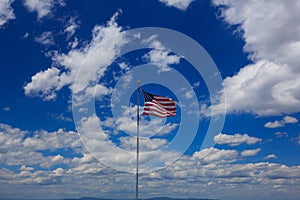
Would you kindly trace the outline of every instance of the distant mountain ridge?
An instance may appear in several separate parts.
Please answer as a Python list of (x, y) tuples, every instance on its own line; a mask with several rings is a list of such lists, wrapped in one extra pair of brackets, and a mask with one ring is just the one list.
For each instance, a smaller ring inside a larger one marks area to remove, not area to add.
[[(139, 200), (219, 200), (221, 199), (217, 199), (201, 198), (179, 198), (161, 197), (155, 197), (153, 198), (142, 198)], [(45, 200), (135, 200), (133, 199), (122, 199), (104, 198), (87, 197), (84, 197), (80, 198), (73, 198), (55, 199), (42, 199)], [(32, 199), (1, 199), (0, 197), (0, 200), (34, 200)], [(41, 200), (39, 199), (33, 199), (36, 200)]]
[[(200, 198), (177, 198), (161, 197), (156, 197), (152, 198), (140, 199), (141, 200), (219, 200), (217, 199)], [(121, 200), (119, 199), (100, 198), (88, 197), (87, 197), (84, 197), (80, 198), (66, 198), (61, 200)], [(123, 200), (134, 200), (132, 199), (120, 199)]]
[(153, 198), (141, 199), (142, 200), (219, 200), (217, 199), (200, 198), (176, 198), (162, 197), (157, 197)]

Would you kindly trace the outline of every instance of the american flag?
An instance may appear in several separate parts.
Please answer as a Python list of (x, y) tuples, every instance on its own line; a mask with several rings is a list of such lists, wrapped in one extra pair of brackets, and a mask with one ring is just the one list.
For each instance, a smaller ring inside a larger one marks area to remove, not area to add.
[(160, 96), (153, 94), (151, 94), (142, 90), (143, 91), (144, 99), (144, 111), (143, 113), (144, 115), (153, 116), (164, 118), (174, 116), (176, 115), (176, 109), (175, 102), (173, 99), (166, 97)]

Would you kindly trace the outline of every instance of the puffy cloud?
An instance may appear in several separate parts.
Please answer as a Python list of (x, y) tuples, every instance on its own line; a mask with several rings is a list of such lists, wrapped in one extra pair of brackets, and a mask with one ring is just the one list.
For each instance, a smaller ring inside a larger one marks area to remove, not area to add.
[(290, 124), (298, 123), (298, 122), (297, 118), (289, 116), (285, 116), (283, 119), (283, 120), (285, 124), (292, 123)]
[(81, 144), (77, 133), (71, 131), (67, 132), (61, 129), (56, 130), (58, 131), (52, 132), (45, 131), (43, 130), (34, 132), (33, 136), (31, 137), (27, 137), (22, 143), (22, 145), (26, 148), (30, 148), (33, 150), (46, 150), (48, 149), (53, 150), (61, 148), (77, 148), (81, 147)]
[(280, 121), (277, 121), (277, 120), (273, 122), (267, 122), (264, 126), (267, 128), (272, 128), (283, 127), (284, 125), (285, 124)]
[(3, 153), (7, 152), (12, 146), (20, 146), (22, 139), (27, 132), (25, 131), (23, 131), (17, 128), (14, 128), (8, 125), (0, 123), (0, 152)]
[[(290, 65), (296, 67), (300, 60), (297, 54), (299, 54), (299, 43), (300, 37), (298, 28), (300, 23), (297, 17), (300, 13), (300, 3), (296, 0), (292, 0), (288, 2), (284, 0), (280, 0), (269, 2), (243, 1), (243, 2), (236, 0), (212, 0), (213, 4), (217, 6), (226, 6), (221, 9), (221, 15), (227, 23), (234, 25), (239, 25), (239, 28), (242, 29), (242, 35), (246, 43), (244, 49), (247, 52), (252, 53), (252, 58), (256, 60), (262, 59), (271, 60), (276, 62)], [(270, 23), (275, 21), (278, 23)]]
[(261, 141), (261, 139), (259, 138), (251, 137), (247, 134), (242, 134), (244, 135), (239, 134), (229, 135), (220, 133), (214, 137), (214, 142), (216, 142), (218, 144), (227, 144), (231, 146), (237, 146), (243, 143), (249, 144), (254, 144)]
[[(79, 94), (74, 96), (74, 103), (80, 104), (92, 97), (94, 97), (92, 93), (96, 91), (97, 94), (106, 94), (109, 90), (103, 85), (91, 85), (100, 79), (108, 65), (112, 63), (120, 49), (127, 41), (125, 35), (120, 33), (122, 29), (115, 21), (120, 12), (117, 12), (107, 23), (105, 26), (95, 26), (92, 32), (92, 37), (91, 41), (81, 48), (76, 49), (72, 49), (66, 54), (63, 53), (59, 54), (55, 54), (52, 58), (54, 61), (53, 66), (44, 71), (38, 73), (31, 78), (31, 82), (27, 83), (24, 88), (26, 95), (34, 95), (43, 97), (46, 100), (53, 100), (56, 96), (56, 92), (60, 90), (63, 86), (68, 86), (74, 93)], [(110, 42), (104, 42), (112, 37), (114, 37), (114, 40)], [(76, 76), (79, 70), (81, 70), (80, 76), (76, 80)], [(58, 68), (54, 66), (61, 66)]]
[(278, 157), (274, 154), (270, 154), (266, 156), (262, 159), (266, 160), (271, 159), (275, 159)]
[(55, 67), (51, 67), (44, 71), (39, 72), (33, 76), (31, 78), (31, 82), (24, 86), (24, 90), (26, 95), (37, 95), (41, 97), (45, 100), (48, 100), (55, 99), (56, 95), (55, 91), (62, 86), (59, 85), (60, 80), (59, 76), (60, 72), (60, 70)]
[(238, 152), (235, 150), (221, 150), (214, 148), (206, 148), (208, 149), (204, 149), (198, 152), (196, 152), (192, 155), (192, 159), (199, 161), (202, 163), (206, 164), (217, 163), (232, 162), (236, 161), (236, 160), (238, 156)]
[(245, 157), (248, 156), (255, 156), (257, 153), (261, 151), (261, 149), (259, 148), (255, 149), (247, 150), (243, 150), (241, 153), (241, 156)]
[[(293, 179), (293, 181), (298, 180), (299, 172), (299, 166), (292, 167), (288, 167), (284, 165), (265, 162), (254, 163), (236, 164), (232, 163), (238, 158), (237, 152), (233, 150), (225, 150), (213, 149), (213, 154), (217, 154), (212, 160), (208, 153), (211, 149), (205, 149), (196, 154), (206, 154), (211, 162), (207, 163), (203, 162), (199, 162), (199, 159), (184, 157), (179, 160), (171, 166), (165, 169), (162, 172), (152, 175), (156, 178), (171, 180), (184, 180), (185, 184), (202, 180), (205, 186), (208, 182), (211, 189), (220, 187), (223, 188), (217, 191), (221, 192), (224, 191), (227, 186), (235, 197), (236, 195), (232, 190), (232, 184), (242, 185), (250, 190), (254, 192), (252, 186), (257, 186), (257, 189), (265, 188), (271, 185), (270, 189), (275, 185), (277, 185), (279, 181), (283, 181), (280, 183), (287, 183)], [(297, 188), (286, 187), (288, 193), (289, 192)], [(271, 194), (281, 192), (276, 190), (272, 190)], [(234, 187), (237, 191), (241, 189), (240, 187)], [(229, 155), (222, 158), (227, 152)], [(224, 198), (224, 193), (220, 195)], [(203, 156), (201, 160), (207, 156)], [(178, 182), (174, 183), (178, 186)], [(294, 174), (292, 176), (288, 173)], [(193, 187), (190, 184), (189, 187)], [(217, 155), (222, 155), (218, 157)]]
[(64, 158), (63, 155), (58, 154), (53, 156), (45, 156), (42, 152), (48, 151), (53, 152), (58, 149), (71, 149), (75, 152), (82, 147), (77, 133), (71, 131), (67, 132), (60, 129), (54, 132), (49, 132), (41, 130), (32, 133), (15, 128), (5, 124), (0, 124), (0, 153), (0, 160), (3, 165), (23, 165), (20, 169), (22, 171), (32, 171), (35, 169), (31, 166), (38, 166), (44, 168), (49, 168), (56, 164), (64, 164), (69, 163), (70, 160), (68, 158)]
[(54, 175), (52, 176), (62, 176), (64, 172), (64, 169), (60, 168), (56, 168), (58, 169), (53, 170), (52, 174)]
[(293, 124), (298, 122), (298, 120), (294, 117), (289, 116), (285, 116), (282, 120), (278, 121), (278, 120), (273, 121), (275, 122), (267, 122), (264, 126), (267, 128), (273, 128), (284, 127), (286, 123), (287, 124)]
[(63, 1), (59, 0), (24, 0), (24, 5), (28, 10), (30, 12), (37, 12), (37, 16), (39, 20), (40, 19), (51, 14), (53, 9), (56, 5), (63, 6), (65, 5)]
[(254, 113), (261, 116), (274, 115), (278, 115), (284, 113), (290, 113), (297, 112), (298, 106), (296, 106), (300, 103), (299, 92), (297, 89), (300, 85), (300, 78), (294, 74), (288, 66), (282, 66), (269, 61), (260, 60), (253, 64), (248, 65), (243, 68), (234, 76), (225, 78), (223, 82), (224, 90), (219, 97), (219, 103), (214, 108), (223, 107), (227, 108), (227, 112), (245, 112)]
[(60, 162), (65, 158), (59, 154), (55, 156), (50, 160), (54, 163), (59, 162)]
[[(300, 81), (299, 59), (300, 47), (300, 31), (299, 29), (300, 23), (297, 19), (300, 13), (300, 5), (298, 1), (294, 0), (288, 2), (283, 0), (269, 2), (228, 0), (212, 0), (213, 4), (220, 7), (221, 11), (221, 15), (226, 22), (232, 25), (238, 25), (238, 29), (241, 30), (242, 36), (245, 41), (244, 50), (250, 54), (250, 58), (253, 62), (240, 70), (236, 75), (226, 78), (223, 83), (225, 89), (219, 97), (219, 104), (216, 106), (226, 107), (229, 112), (247, 112), (256, 114), (262, 116), (287, 114), (299, 111), (300, 95), (299, 91)], [(231, 97), (226, 100), (226, 96)]]
[(12, 7), (11, 8), (11, 4), (15, 1), (13, 0), (3, 0), (1, 1), (0, 2), (0, 28), (10, 20), (15, 19), (14, 11)]
[(174, 7), (180, 10), (185, 11), (194, 0), (158, 0), (163, 3), (167, 6)]
[(174, 64), (178, 64), (180, 61), (181, 56), (171, 54), (171, 51), (164, 46), (160, 41), (156, 40), (156, 36), (153, 36), (148, 39), (149, 40), (144, 41), (145, 43), (149, 43), (151, 48), (153, 48), (153, 50), (152, 50), (144, 56), (149, 62), (155, 65), (159, 68), (158, 73), (162, 72), (166, 72), (171, 70), (172, 69), (168, 66)]
[(32, 167), (27, 167), (24, 165), (22, 165), (20, 169), (22, 171), (32, 171), (35, 169)]

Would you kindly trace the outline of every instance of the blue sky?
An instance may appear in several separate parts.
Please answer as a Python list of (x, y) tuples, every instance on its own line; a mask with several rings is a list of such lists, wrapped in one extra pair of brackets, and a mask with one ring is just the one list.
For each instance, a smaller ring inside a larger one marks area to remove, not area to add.
[[(135, 198), (135, 169), (136, 99), (136, 81), (141, 79), (141, 87), (148, 92), (173, 98), (177, 101), (177, 116), (164, 119), (142, 116), (140, 130), (141, 137), (140, 174), (140, 198), (160, 196), (229, 199), (297, 199), (300, 191), (300, 160), (298, 154), (300, 150), (300, 75), (300, 35), (299, 26), (300, 5), (298, 0), (283, 1), (193, 0), (106, 1), (94, 0), (87, 1), (43, 0), (1, 0), (0, 5), (0, 55), (1, 61), (0, 100), (0, 199), (52, 199), (87, 196), (117, 198)], [(141, 96), (141, 111), (143, 108), (143, 100)]]

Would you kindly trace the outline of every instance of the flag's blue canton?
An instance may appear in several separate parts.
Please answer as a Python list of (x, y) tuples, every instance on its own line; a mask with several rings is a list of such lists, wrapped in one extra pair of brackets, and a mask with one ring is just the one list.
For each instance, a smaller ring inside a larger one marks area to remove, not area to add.
[(148, 93), (144, 91), (143, 92), (144, 96), (144, 100), (147, 102), (150, 102), (154, 99), (152, 94)]

